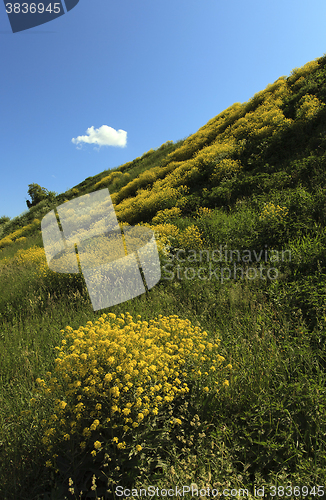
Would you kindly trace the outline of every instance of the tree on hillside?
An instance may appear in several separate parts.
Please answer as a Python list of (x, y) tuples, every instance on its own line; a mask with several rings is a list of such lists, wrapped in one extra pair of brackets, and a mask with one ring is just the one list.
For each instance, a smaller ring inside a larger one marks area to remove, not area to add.
[(1, 216), (0, 219), (0, 225), (10, 221), (10, 217), (6, 216)]
[(29, 201), (31, 200), (26, 200), (26, 201), (28, 208), (30, 208), (34, 206), (44, 199), (48, 198), (53, 199), (56, 194), (55, 192), (51, 191), (49, 191), (45, 188), (35, 183), (31, 184), (29, 184), (28, 188), (28, 193), (32, 200), (32, 202)]

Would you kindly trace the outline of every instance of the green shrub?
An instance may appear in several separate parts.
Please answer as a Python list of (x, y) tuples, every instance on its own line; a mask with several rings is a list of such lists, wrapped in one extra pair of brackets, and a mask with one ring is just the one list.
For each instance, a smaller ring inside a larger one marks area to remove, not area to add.
[(0, 219), (0, 225), (5, 224), (5, 223), (10, 221), (10, 217), (6, 216), (1, 216)]

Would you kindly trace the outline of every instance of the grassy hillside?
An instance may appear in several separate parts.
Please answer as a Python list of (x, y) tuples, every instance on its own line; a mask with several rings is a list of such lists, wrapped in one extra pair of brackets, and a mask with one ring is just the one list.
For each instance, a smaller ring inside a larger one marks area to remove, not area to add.
[[(120, 498), (115, 486), (172, 488), (193, 484), (205, 489), (248, 489), (249, 498), (257, 487), (265, 487), (265, 492), (288, 486), (288, 496), (320, 497), (326, 477), (325, 341), (326, 337), (325, 287), (326, 269), (326, 55), (292, 71), (290, 77), (282, 77), (245, 103), (235, 103), (187, 138), (176, 143), (169, 142), (124, 165), (89, 178), (53, 200), (45, 199), (20, 216), (0, 224), (0, 499)], [(108, 187), (120, 225), (138, 225), (153, 228), (158, 243), (162, 274), (160, 282), (144, 294), (109, 309), (94, 312), (82, 274), (54, 274), (46, 264), (41, 232), (41, 220), (50, 210), (68, 200)]]

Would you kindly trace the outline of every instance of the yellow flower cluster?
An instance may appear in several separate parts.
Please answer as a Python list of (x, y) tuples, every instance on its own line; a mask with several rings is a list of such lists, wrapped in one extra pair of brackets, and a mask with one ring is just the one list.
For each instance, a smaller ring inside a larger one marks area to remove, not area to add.
[(167, 141), (161, 145), (159, 149), (163, 149), (173, 144), (173, 141), (169, 140)]
[(265, 89), (257, 93), (246, 103), (245, 107), (246, 111), (253, 111), (265, 100), (270, 100), (272, 96), (276, 105), (280, 106), (284, 98), (289, 96), (291, 93), (285, 77), (280, 77), (272, 84), (268, 84)]
[(317, 69), (319, 65), (318, 59), (314, 59), (316, 60), (310, 61), (303, 66), (299, 68), (294, 68), (291, 73), (290, 77), (289, 77), (287, 82), (292, 83), (296, 82), (299, 78), (304, 77), (309, 73), (310, 73)]
[(155, 168), (141, 173), (140, 175), (131, 181), (119, 191), (119, 198), (125, 198), (136, 193), (140, 189), (150, 183), (155, 182), (157, 173), (157, 168)]
[(218, 162), (212, 174), (210, 179), (215, 186), (223, 179), (232, 177), (242, 170), (242, 166), (238, 160), (233, 160), (229, 158), (225, 158)]
[(177, 240), (179, 245), (183, 248), (198, 249), (202, 248), (204, 241), (201, 233), (197, 226), (193, 225), (186, 227), (181, 233), (178, 234)]
[(206, 207), (199, 207), (197, 211), (197, 215), (199, 218), (204, 216), (208, 216), (212, 214), (212, 210)]
[(210, 146), (205, 148), (201, 150), (195, 155), (195, 159), (199, 167), (204, 168), (214, 162), (214, 164), (231, 155), (235, 152), (238, 146), (236, 142), (232, 137), (226, 138), (219, 137), (218, 140), (214, 141)]
[(44, 248), (33, 246), (25, 250), (21, 249), (17, 251), (13, 258), (9, 260), (6, 259), (6, 264), (10, 266), (12, 273), (12, 269), (15, 273), (21, 267), (28, 268), (34, 268), (37, 276), (46, 276), (50, 271), (47, 264), (44, 249)]
[(279, 92), (267, 92), (265, 89), (263, 96), (263, 100), (260, 105), (255, 108), (254, 111), (248, 112), (233, 125), (230, 131), (235, 138), (239, 140), (249, 136), (263, 138), (275, 134), (279, 129), (291, 124), (293, 120), (285, 118), (283, 112), (279, 106), (282, 104), (282, 96), (288, 94), (288, 90), (284, 81), (281, 79), (278, 88)]
[(28, 239), (24, 236), (21, 237), (16, 240), (16, 242), (21, 242), (21, 243), (26, 241)]
[(164, 250), (165, 246), (172, 246), (177, 237), (179, 233), (179, 228), (173, 224), (165, 223), (155, 225), (151, 225), (147, 223), (144, 223), (143, 226), (148, 227), (153, 230), (155, 237), (156, 242), (159, 253), (163, 252), (164, 255)]
[(40, 222), (38, 219), (34, 219), (34, 221), (30, 224), (22, 227), (6, 236), (2, 239), (0, 241), (0, 248), (2, 248), (11, 244), (18, 239), (25, 233), (40, 226)]
[(162, 179), (155, 182), (153, 186), (153, 191), (159, 191), (168, 187), (171, 188), (176, 188), (191, 181), (193, 177), (198, 174), (198, 168), (194, 164), (194, 160), (189, 160), (177, 163), (173, 161), (174, 169)]
[[(47, 447), (48, 451), (54, 453), (56, 443), (70, 441), (73, 436), (80, 438), (80, 448), (84, 449), (88, 443), (92, 443), (92, 456), (102, 449), (101, 432), (108, 428), (112, 430), (111, 446), (115, 443), (118, 449), (125, 449), (126, 441), (120, 441), (151, 417), (158, 414), (160, 407), (173, 401), (177, 395), (184, 396), (189, 390), (187, 379), (196, 380), (202, 384), (204, 392), (217, 393), (216, 385), (224, 378), (223, 369), (230, 369), (231, 365), (223, 366), (224, 358), (218, 354), (219, 338), (214, 343), (207, 341), (208, 334), (197, 327), (192, 327), (190, 320), (182, 320), (176, 315), (165, 317), (161, 315), (150, 321), (142, 321), (138, 315), (135, 322), (129, 312), (118, 317), (110, 313), (102, 315), (95, 323), (88, 321), (85, 327), (74, 330), (68, 326), (61, 332), (63, 336), (61, 347), (57, 347), (58, 357), (55, 362), (55, 377), (48, 371), (47, 380), (37, 378), (39, 401), (50, 403), (53, 413), (49, 421), (43, 420), (43, 442)], [(92, 432), (96, 432), (97, 441), (92, 441)], [(30, 401), (35, 405), (37, 398)], [(138, 444), (137, 451), (142, 449)], [(224, 380), (224, 386), (229, 382)]]
[(281, 221), (285, 219), (285, 218), (288, 214), (288, 209), (285, 207), (280, 207), (278, 204), (277, 206), (272, 203), (267, 203), (262, 211), (260, 216), (259, 219), (263, 221), (270, 221), (274, 220)]
[(180, 217), (182, 213), (180, 208), (176, 207), (174, 207), (170, 209), (161, 210), (157, 212), (156, 216), (152, 219), (152, 223), (155, 224), (162, 224), (168, 222), (172, 219), (174, 219)]
[(7, 235), (7, 236), (1, 239), (0, 242), (0, 248), (5, 248), (3, 247), (10, 246), (13, 242), (13, 241), (10, 236), (11, 235)]
[(130, 173), (125, 173), (123, 174), (120, 170), (112, 172), (111, 173), (103, 178), (95, 184), (94, 188), (95, 190), (101, 187), (104, 188), (108, 186), (114, 182), (115, 181), (122, 179), (127, 182), (127, 181), (130, 177)]
[(203, 237), (198, 227), (194, 225), (186, 227), (184, 230), (180, 231), (179, 228), (172, 224), (166, 223), (155, 225), (151, 225), (145, 222), (142, 226), (148, 227), (153, 230), (155, 237), (159, 253), (163, 252), (164, 255), (166, 245), (167, 246), (179, 246), (183, 248), (200, 249), (204, 243)]
[(167, 165), (162, 167), (160, 166), (147, 170), (131, 181), (125, 186), (118, 191), (120, 192), (112, 194), (112, 198), (113, 204), (117, 205), (123, 200), (131, 196), (135, 196), (135, 194), (137, 199), (137, 193), (140, 193), (143, 187), (149, 188), (151, 184), (155, 185), (158, 180), (165, 177), (170, 171), (174, 170), (175, 166), (175, 162), (171, 162)]
[[(170, 186), (167, 186), (160, 190), (140, 190), (136, 197), (131, 197), (124, 200), (119, 204), (115, 208), (118, 219), (132, 223), (137, 213), (148, 213), (157, 212), (163, 205), (172, 204), (183, 194), (185, 190), (183, 186), (179, 186), (177, 189)], [(114, 201), (114, 194), (112, 197), (112, 201)]]
[(301, 119), (308, 120), (314, 117), (325, 105), (325, 104), (321, 102), (318, 98), (312, 95), (306, 94), (308, 95), (303, 96), (299, 102), (299, 107), (296, 113), (296, 118)]
[(243, 105), (239, 103), (235, 103), (218, 115), (212, 119), (195, 133), (185, 140), (181, 147), (180, 147), (167, 156), (167, 160), (179, 162), (186, 161), (190, 159), (209, 144), (210, 145), (217, 136), (225, 127), (225, 123), (228, 122), (232, 123), (237, 117), (239, 112), (243, 109)]
[(154, 149), (150, 149), (150, 150), (146, 152), (142, 155), (141, 159), (143, 159), (151, 155), (155, 152)]

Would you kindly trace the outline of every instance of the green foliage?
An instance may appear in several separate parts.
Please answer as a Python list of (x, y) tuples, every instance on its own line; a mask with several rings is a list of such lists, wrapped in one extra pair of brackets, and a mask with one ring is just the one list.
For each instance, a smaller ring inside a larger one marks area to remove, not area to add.
[(0, 225), (4, 224), (10, 221), (10, 217), (6, 216), (1, 216), (0, 219)]
[(32, 202), (31, 203), (28, 199), (27, 202), (28, 208), (30, 208), (36, 205), (45, 199), (49, 199), (49, 200), (53, 201), (56, 195), (56, 193), (52, 191), (49, 191), (45, 188), (35, 183), (32, 184), (29, 184), (28, 188), (28, 193), (32, 200)]

